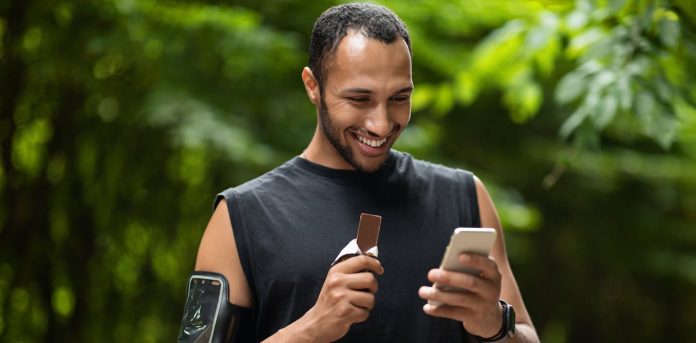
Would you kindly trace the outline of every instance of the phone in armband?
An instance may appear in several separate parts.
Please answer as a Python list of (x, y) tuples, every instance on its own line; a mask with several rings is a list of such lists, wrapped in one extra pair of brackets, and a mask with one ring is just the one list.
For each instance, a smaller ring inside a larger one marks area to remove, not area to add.
[[(461, 265), (458, 259), (460, 254), (465, 253), (473, 253), (488, 256), (495, 240), (496, 236), (496, 231), (492, 228), (456, 228), (447, 247), (439, 268), (449, 271), (453, 271), (467, 273), (474, 275), (478, 275), (480, 271), (475, 269), (467, 268)], [(442, 285), (435, 283), (435, 287), (444, 291), (463, 291), (459, 289)], [(434, 301), (429, 301), (429, 304), (437, 306), (441, 303)]]
[(228, 301), (228, 290), (229, 286), (227, 280), (221, 275), (216, 273), (196, 272), (189, 277), (187, 295), (187, 299), (178, 339), (178, 342), (192, 343), (195, 342), (225, 342), (227, 338), (228, 334), (227, 330), (229, 317), (222, 315), (225, 311), (224, 308)]

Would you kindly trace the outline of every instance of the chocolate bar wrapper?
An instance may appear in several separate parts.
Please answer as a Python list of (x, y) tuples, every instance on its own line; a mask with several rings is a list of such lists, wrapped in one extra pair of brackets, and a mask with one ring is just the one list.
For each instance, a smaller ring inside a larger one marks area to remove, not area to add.
[(351, 257), (362, 255), (367, 255), (378, 259), (378, 250), (377, 246), (371, 248), (365, 252), (362, 252), (358, 246), (357, 239), (353, 239), (343, 248), (334, 261), (331, 265), (333, 266)]

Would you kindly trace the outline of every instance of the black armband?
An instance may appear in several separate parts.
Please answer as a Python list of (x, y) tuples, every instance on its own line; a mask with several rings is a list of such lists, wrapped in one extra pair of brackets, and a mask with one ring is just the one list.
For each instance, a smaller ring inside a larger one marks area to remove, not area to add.
[(187, 298), (178, 339), (178, 343), (197, 343), (201, 342), (220, 343), (230, 342), (231, 343), (252, 342), (254, 338), (251, 322), (251, 309), (232, 304), (228, 300), (229, 285), (227, 279), (222, 274), (206, 272), (195, 272), (190, 275), (188, 286)]

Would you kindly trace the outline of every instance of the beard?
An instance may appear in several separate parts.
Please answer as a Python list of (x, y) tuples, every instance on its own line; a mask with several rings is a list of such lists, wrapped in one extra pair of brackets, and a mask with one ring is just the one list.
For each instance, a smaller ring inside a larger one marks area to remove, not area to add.
[(342, 144), (340, 140), (342, 132), (334, 123), (325, 103), (323, 96), (322, 94), (320, 97), (319, 115), (321, 128), (324, 134), (329, 141), (342, 158), (345, 161), (353, 167), (357, 171), (370, 173), (378, 170), (387, 163), (386, 157), (380, 164), (375, 167), (367, 166), (360, 164), (357, 160), (348, 144)]

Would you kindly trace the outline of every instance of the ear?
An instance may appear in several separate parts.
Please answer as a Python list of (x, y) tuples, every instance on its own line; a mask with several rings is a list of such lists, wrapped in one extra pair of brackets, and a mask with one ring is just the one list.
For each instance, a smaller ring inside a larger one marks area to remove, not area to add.
[(311, 102), (315, 105), (319, 104), (320, 96), (320, 91), (318, 83), (312, 71), (309, 67), (304, 67), (301, 76), (308, 96)]

